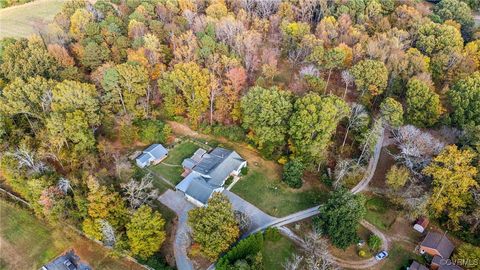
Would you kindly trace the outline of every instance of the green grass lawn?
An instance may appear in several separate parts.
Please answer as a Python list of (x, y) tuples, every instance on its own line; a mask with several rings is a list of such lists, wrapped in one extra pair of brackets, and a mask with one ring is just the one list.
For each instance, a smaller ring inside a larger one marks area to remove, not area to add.
[(231, 191), (258, 207), (270, 215), (280, 217), (314, 206), (327, 200), (327, 193), (318, 189), (314, 189), (306, 191), (297, 191), (288, 187), (279, 180), (270, 178), (262, 172), (260, 168), (250, 169), (247, 175), (242, 177), (234, 186)]
[(365, 218), (367, 221), (374, 225), (378, 228), (386, 231), (390, 228), (395, 221), (397, 215), (397, 211), (393, 210), (393, 205), (385, 199), (381, 197), (375, 196), (367, 197), (366, 207), (367, 211)]
[(80, 236), (68, 228), (64, 229), (53, 229), (34, 217), (32, 213), (2, 200), (0, 200), (0, 244), (2, 251), (0, 254), (0, 269), (38, 269), (44, 264), (58, 256), (69, 249), (74, 248), (78, 255), (95, 269), (143, 269), (138, 265), (122, 259), (114, 259), (108, 256), (108, 251), (96, 243)]
[(275, 241), (267, 240), (266, 239), (264, 243), (263, 256), (264, 269), (283, 269), (283, 263), (293, 255), (291, 254), (295, 251), (295, 247), (291, 241), (286, 238), (282, 236), (279, 240)]
[(199, 148), (199, 146), (189, 141), (185, 141), (175, 146), (169, 150), (168, 157), (161, 163), (154, 166), (150, 167), (155, 173), (169, 180), (174, 185), (178, 184), (183, 178), (181, 175), (183, 171), (183, 167), (181, 165), (182, 161), (186, 158), (191, 157), (194, 152)]
[(407, 250), (398, 243), (394, 243), (392, 247), (389, 251), (389, 255), (381, 269), (398, 270), (402, 270), (409, 266), (414, 259), (421, 264), (426, 264), (425, 259), (421, 256), (412, 252)]
[(65, 0), (38, 0), (32, 2), (17, 6), (10, 7), (0, 10), (0, 38), (9, 37), (27, 37), (35, 33), (33, 26), (37, 21), (51, 22), (55, 14), (60, 11), (61, 7)]

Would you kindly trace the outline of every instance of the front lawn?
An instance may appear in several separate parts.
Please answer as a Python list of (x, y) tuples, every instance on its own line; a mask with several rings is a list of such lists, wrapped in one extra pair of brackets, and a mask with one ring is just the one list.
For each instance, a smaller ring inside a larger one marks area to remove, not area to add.
[(265, 174), (260, 168), (256, 168), (252, 169), (251, 166), (247, 175), (242, 177), (234, 186), (231, 191), (253, 204), (265, 212), (273, 216), (281, 217), (292, 213), (312, 207), (326, 201), (327, 197), (327, 192), (321, 190), (316, 187), (306, 191), (299, 191), (288, 187), (278, 179), (273, 178), (269, 175)]
[[(195, 151), (199, 148), (199, 146), (189, 141), (184, 141), (179, 144), (175, 145), (172, 149), (169, 149), (168, 157), (159, 164), (150, 167), (155, 173), (165, 178), (175, 185), (179, 183), (183, 178), (181, 175), (183, 171), (183, 168), (181, 164), (184, 159), (192, 156)], [(160, 179), (156, 181), (161, 181)]]
[(395, 221), (396, 217), (399, 214), (393, 209), (393, 205), (385, 199), (381, 197), (375, 196), (367, 197), (366, 206), (367, 211), (365, 217), (368, 222), (374, 225), (378, 228), (384, 231), (388, 231), (389, 229)]
[(279, 240), (275, 241), (269, 240), (265, 240), (264, 244), (264, 248), (262, 252), (263, 257), (264, 269), (283, 269), (283, 265), (287, 259), (289, 259), (295, 251), (295, 247), (293, 243), (288, 239), (286, 237), (282, 236)]
[(43, 265), (71, 248), (75, 249), (76, 253), (94, 269), (129, 269), (133, 270), (138, 269), (144, 269), (139, 265), (125, 259), (113, 258), (109, 256), (109, 251), (105, 248), (90, 240), (86, 239), (67, 227), (54, 229), (48, 226), (38, 219), (29, 211), (4, 201), (0, 199), (0, 244), (1, 248), (0, 257), (0, 266), (9, 269), (38, 269)]
[(413, 252), (406, 249), (398, 243), (393, 243), (392, 247), (389, 251), (389, 256), (384, 260), (386, 260), (384, 264), (381, 269), (402, 270), (409, 266), (413, 260), (425, 265), (426, 263), (425, 259), (421, 256)]

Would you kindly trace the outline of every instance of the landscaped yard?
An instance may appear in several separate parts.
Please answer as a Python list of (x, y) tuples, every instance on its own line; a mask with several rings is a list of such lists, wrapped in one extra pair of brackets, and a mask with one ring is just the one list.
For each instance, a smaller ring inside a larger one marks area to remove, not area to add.
[(199, 147), (199, 146), (189, 141), (184, 141), (170, 149), (169, 150), (168, 157), (161, 163), (150, 167), (155, 173), (167, 179), (174, 185), (178, 184), (183, 178), (181, 175), (183, 171), (183, 168), (181, 164), (184, 159), (192, 156), (192, 155)]
[(29, 211), (20, 208), (4, 201), (0, 199), (0, 245), (1, 249), (0, 256), (0, 269), (39, 269), (41, 266), (69, 249), (74, 248), (77, 254), (94, 269), (144, 269), (137, 264), (123, 259), (115, 259), (108, 256), (108, 250), (94, 242), (82, 237), (72, 230), (67, 228), (61, 229), (53, 229), (34, 217)]
[(290, 258), (293, 252), (295, 252), (295, 247), (293, 243), (288, 239), (282, 236), (278, 241), (265, 240), (263, 254), (264, 269), (283, 269), (283, 264), (286, 260)]
[(327, 200), (327, 192), (316, 188), (305, 191), (299, 191), (289, 188), (283, 183), (279, 179), (271, 178), (271, 175), (266, 174), (259, 168), (250, 168), (250, 169), (247, 175), (242, 177), (234, 186), (231, 191), (253, 204), (270, 215), (279, 217), (287, 215), (319, 204)]
[(368, 222), (374, 225), (381, 230), (386, 231), (390, 228), (395, 221), (396, 217), (399, 214), (393, 209), (393, 206), (385, 199), (381, 197), (375, 196), (371, 196), (367, 198), (366, 206), (367, 212), (365, 218)]

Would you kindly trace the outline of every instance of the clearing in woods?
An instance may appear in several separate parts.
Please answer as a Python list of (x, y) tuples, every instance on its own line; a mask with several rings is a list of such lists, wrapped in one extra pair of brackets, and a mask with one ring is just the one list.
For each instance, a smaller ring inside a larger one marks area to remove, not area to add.
[(29, 3), (16, 6), (0, 9), (0, 38), (9, 37), (27, 37), (35, 33), (36, 33), (34, 26), (43, 23), (47, 24), (52, 21), (56, 13), (60, 11), (65, 0), (37, 0)]

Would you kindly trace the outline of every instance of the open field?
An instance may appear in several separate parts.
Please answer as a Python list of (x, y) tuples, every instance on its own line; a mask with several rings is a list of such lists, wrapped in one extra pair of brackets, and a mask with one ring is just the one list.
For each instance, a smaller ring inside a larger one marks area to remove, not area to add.
[(327, 200), (327, 193), (317, 188), (313, 188), (304, 191), (300, 191), (289, 188), (278, 179), (272, 177), (259, 168), (253, 168), (251, 166), (247, 175), (242, 177), (234, 186), (231, 191), (253, 204), (270, 215), (280, 217), (302, 210), (309, 208)]
[(199, 147), (199, 146), (189, 141), (185, 141), (177, 145), (171, 149), (169, 149), (168, 157), (161, 163), (151, 167), (152, 170), (157, 174), (171, 181), (173, 185), (178, 184), (183, 178), (181, 175), (183, 171), (181, 164), (184, 159), (191, 156)]
[(114, 259), (108, 256), (108, 250), (98, 244), (79, 235), (71, 229), (53, 229), (34, 217), (29, 211), (20, 208), (4, 201), (0, 199), (0, 244), (2, 252), (0, 252), (0, 269), (38, 269), (44, 264), (56, 257), (65, 251), (73, 248), (80, 257), (95, 269), (104, 269), (108, 270), (121, 269), (144, 269), (139, 265), (124, 259)]
[(38, 0), (21, 5), (9, 7), (4, 9), (0, 9), (0, 38), (9, 37), (27, 37), (30, 35), (35, 33), (34, 24), (40, 22), (49, 22), (53, 19), (55, 14), (60, 11), (61, 7), (65, 0)]

